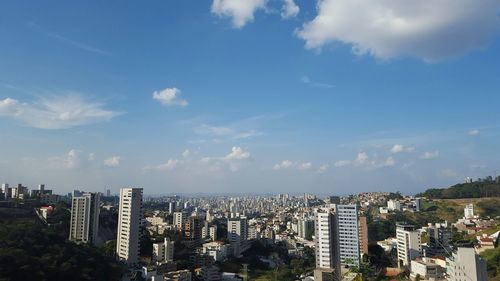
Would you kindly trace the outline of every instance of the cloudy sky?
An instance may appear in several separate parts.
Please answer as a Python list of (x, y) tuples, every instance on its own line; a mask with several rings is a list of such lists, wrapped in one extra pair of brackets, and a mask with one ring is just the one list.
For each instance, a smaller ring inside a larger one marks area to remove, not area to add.
[(6, 1), (0, 2), (0, 182), (23, 183), (31, 187), (43, 183), (61, 193), (76, 189), (101, 191), (107, 186), (114, 191), (123, 186), (142, 186), (148, 194), (205, 192), (259, 193), (310, 192), (326, 194), (343, 194), (364, 191), (397, 190), (411, 194), (429, 187), (441, 187), (462, 181), (465, 176), (481, 177), (500, 173), (500, 0), (421, 0), (417, 1), (377, 0), (183, 0), (179, 1)]

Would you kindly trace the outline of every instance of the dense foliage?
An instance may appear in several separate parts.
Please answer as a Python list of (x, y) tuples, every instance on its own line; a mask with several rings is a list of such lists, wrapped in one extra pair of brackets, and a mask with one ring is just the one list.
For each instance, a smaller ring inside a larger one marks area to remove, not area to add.
[(433, 199), (447, 199), (470, 198), (495, 197), (500, 196), (500, 182), (487, 179), (489, 180), (485, 180), (477, 181), (471, 183), (467, 183), (457, 184), (448, 188), (441, 189), (435, 188), (429, 189), (422, 193), (416, 196), (422, 196)]
[(491, 249), (484, 251), (481, 255), (487, 262), (487, 268), (488, 272), (489, 280), (500, 280), (500, 247), (496, 247), (495, 249)]
[(123, 272), (122, 267), (110, 258), (105, 256), (96, 248), (70, 242), (58, 232), (57, 228), (51, 227), (38, 223), (32, 219), (22, 219), (12, 223), (0, 222), (0, 280), (115, 280), (119, 280)]

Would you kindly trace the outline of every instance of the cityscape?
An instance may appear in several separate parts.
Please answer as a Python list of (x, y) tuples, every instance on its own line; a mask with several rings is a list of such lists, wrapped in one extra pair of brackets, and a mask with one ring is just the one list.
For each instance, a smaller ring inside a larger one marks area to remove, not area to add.
[(0, 281), (417, 281), (500, 281), (500, 109), (500, 0), (369, 0), (270, 0), (32, 1), (0, 0)]
[[(56, 280), (67, 278), (113, 280), (232, 280), (390, 280), (394, 279), (429, 280), (490, 280), (491, 269), (497, 270), (499, 263), (489, 256), (498, 252), (500, 187), (500, 176), (474, 180), (468, 178), (462, 183), (441, 191), (451, 197), (464, 192), (480, 192), (479, 197), (466, 199), (441, 199), (437, 189), (431, 189), (415, 196), (404, 196), (400, 193), (372, 192), (353, 195), (320, 197), (307, 193), (301, 195), (279, 194), (271, 196), (144, 196), (144, 188), (120, 188), (117, 194), (76, 190), (66, 195), (58, 195), (41, 183), (36, 189), (29, 189), (21, 184), (12, 187), (8, 184), (2, 184), (0, 206), (7, 225), (30, 223), (36, 228), (31, 230), (59, 236), (62, 242), (95, 249), (102, 255), (105, 268), (101, 272), (77, 277), (62, 264), (61, 272), (39, 272), (41, 279)], [(30, 279), (35, 274), (13, 266), (11, 260), (4, 260), (3, 269), (9, 268), (12, 280)], [(9, 226), (4, 225), (1, 233), (9, 234)], [(78, 261), (72, 261), (71, 266), (79, 266)]]

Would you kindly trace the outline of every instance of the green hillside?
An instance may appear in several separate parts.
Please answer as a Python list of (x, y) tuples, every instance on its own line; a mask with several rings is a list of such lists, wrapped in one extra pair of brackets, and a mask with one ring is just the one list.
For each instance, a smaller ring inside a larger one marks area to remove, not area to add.
[(431, 199), (448, 199), (469, 198), (500, 197), (500, 182), (497, 177), (497, 180), (493, 180), (491, 177), (487, 177), (487, 178), (480, 181), (475, 181), (471, 183), (463, 183), (454, 185), (448, 188), (434, 188), (428, 189), (424, 192), (416, 195), (418, 196), (425, 197)]

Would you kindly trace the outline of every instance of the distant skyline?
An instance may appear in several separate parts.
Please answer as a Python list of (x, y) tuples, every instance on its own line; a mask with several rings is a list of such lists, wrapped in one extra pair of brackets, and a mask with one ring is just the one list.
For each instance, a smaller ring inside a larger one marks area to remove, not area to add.
[(122, 187), (143, 187), (146, 194), (230, 193), (234, 194), (287, 193), (344, 194), (373, 191), (399, 191), (412, 195), (431, 187), (447, 187), (464, 179), (500, 175), (500, 1), (445, 0), (437, 2), (428, 0), (400, 3), (396, 1), (288, 0), (185, 0), (140, 2), (58, 1), (49, 4), (37, 2), (1, 1), (0, 9), (0, 182), (14, 184), (20, 182), (32, 188), (42, 183), (62, 194), (73, 190), (102, 191), (108, 186), (115, 194)]

